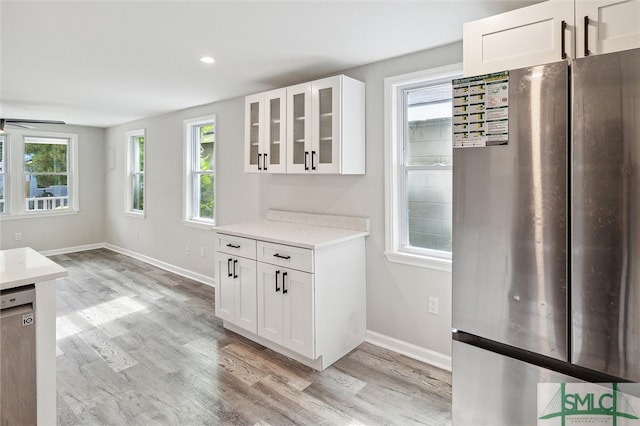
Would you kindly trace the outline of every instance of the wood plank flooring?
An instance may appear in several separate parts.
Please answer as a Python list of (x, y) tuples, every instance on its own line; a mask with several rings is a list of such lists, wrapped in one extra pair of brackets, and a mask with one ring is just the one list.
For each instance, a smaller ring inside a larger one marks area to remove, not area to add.
[(363, 344), (322, 373), (313, 370), (224, 329), (221, 321), (214, 316), (214, 292), (212, 288), (109, 250), (101, 249), (51, 257), (70, 271), (69, 277), (57, 281), (57, 400), (59, 425), (346, 425), (409, 425), (414, 424), (445, 425), (451, 422), (451, 382), (450, 373), (367, 343)]

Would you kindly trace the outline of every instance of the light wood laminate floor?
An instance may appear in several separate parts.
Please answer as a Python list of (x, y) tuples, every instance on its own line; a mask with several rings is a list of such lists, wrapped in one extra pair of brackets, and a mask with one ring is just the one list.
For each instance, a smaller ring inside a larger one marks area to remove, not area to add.
[(57, 281), (57, 400), (59, 425), (219, 425), (289, 425), (423, 424), (442, 425), (450, 423), (451, 396), (450, 373), (367, 343), (363, 344), (323, 372), (315, 371), (224, 329), (221, 321), (214, 316), (214, 292), (212, 288), (109, 250), (101, 249), (51, 257), (70, 271), (69, 277)]

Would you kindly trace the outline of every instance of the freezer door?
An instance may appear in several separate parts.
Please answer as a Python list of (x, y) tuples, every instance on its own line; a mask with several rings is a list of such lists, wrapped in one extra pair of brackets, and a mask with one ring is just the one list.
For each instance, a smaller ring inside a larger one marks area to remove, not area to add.
[(571, 255), (572, 293), (572, 361), (577, 364), (636, 382), (640, 381), (640, 49), (596, 56), (575, 60), (572, 72), (574, 106), (573, 111), (571, 231), (572, 243)]
[(486, 147), (454, 149), (453, 182), (453, 327), (459, 330), (565, 361), (568, 357), (567, 340), (567, 199), (568, 159), (567, 148), (568, 126), (568, 68), (565, 62), (509, 71), (509, 139), (507, 145)]
[(566, 375), (464, 343), (454, 340), (452, 344), (452, 415), (453, 425), (496, 426), (536, 425), (541, 414), (538, 406), (537, 395), (538, 383), (578, 383), (582, 381)]

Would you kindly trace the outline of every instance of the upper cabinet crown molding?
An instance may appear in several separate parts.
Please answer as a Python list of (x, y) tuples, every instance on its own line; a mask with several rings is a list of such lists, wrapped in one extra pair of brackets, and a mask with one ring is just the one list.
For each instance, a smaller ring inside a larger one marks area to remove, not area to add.
[(470, 76), (547, 63), (590, 55), (607, 53), (640, 47), (640, 0), (551, 0), (464, 24), (463, 64), (465, 76)]
[(365, 83), (343, 75), (339, 75), (268, 92), (247, 96), (245, 103), (245, 172), (348, 174), (365, 174)]

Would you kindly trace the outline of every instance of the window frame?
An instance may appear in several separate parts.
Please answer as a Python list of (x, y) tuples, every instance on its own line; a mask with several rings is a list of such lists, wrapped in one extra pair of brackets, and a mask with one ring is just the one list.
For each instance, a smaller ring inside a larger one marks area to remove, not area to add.
[(407, 225), (405, 215), (407, 202), (406, 197), (405, 172), (416, 167), (404, 165), (404, 142), (406, 134), (405, 123), (404, 98), (406, 90), (432, 85), (441, 84), (462, 76), (462, 63), (456, 63), (451, 65), (385, 78), (384, 83), (385, 143), (385, 255), (389, 261), (414, 266), (442, 271), (451, 272), (452, 256), (451, 252), (405, 246)]
[[(201, 171), (199, 165), (199, 138), (196, 137), (195, 130), (205, 125), (213, 124), (214, 134), (217, 136), (217, 129), (216, 114), (211, 114), (206, 116), (185, 120), (183, 125), (184, 135), (184, 177), (183, 186), (184, 190), (183, 209), (183, 221), (185, 225), (208, 229), (215, 227), (217, 215), (217, 145), (218, 147), (217, 139), (214, 135), (213, 164), (213, 171)], [(213, 175), (214, 179), (213, 190), (214, 198), (213, 219), (199, 217), (199, 203), (197, 202), (199, 187), (195, 180), (203, 175)], [(198, 215), (194, 214), (198, 208)]]
[[(126, 159), (125, 198), (125, 215), (137, 218), (146, 218), (146, 206), (147, 202), (146, 191), (147, 184), (146, 177), (146, 155), (147, 145), (146, 128), (126, 132), (126, 152), (125, 150)], [(143, 209), (135, 209), (133, 201), (134, 192), (133, 188), (134, 182), (134, 176), (139, 175), (143, 177), (142, 193), (143, 205)], [(144, 146), (142, 151), (143, 161), (142, 171), (135, 171), (134, 166), (139, 163), (139, 159), (135, 157), (135, 147), (134, 138), (144, 137)]]
[[(6, 129), (3, 134), (5, 142), (4, 162), (5, 170), (5, 211), (0, 216), (0, 221), (9, 220), (61, 216), (77, 214), (80, 210), (78, 173), (79, 175), (78, 154), (78, 135), (72, 133), (49, 131)], [(25, 142), (26, 138), (47, 139), (66, 139), (68, 148), (67, 155), (67, 176), (68, 208), (64, 209), (36, 210), (27, 211), (26, 206), (27, 192), (22, 184), (26, 172), (24, 164)]]

